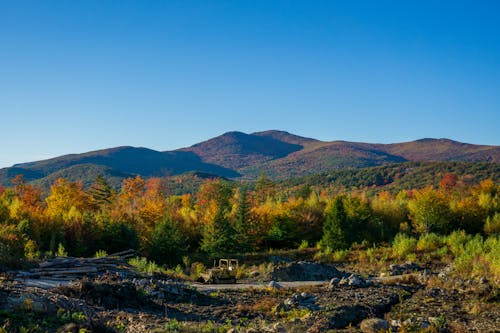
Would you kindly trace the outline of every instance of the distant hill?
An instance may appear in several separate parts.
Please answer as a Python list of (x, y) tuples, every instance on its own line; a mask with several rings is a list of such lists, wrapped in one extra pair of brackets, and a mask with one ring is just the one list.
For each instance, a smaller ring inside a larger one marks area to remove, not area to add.
[[(273, 137), (273, 134), (265, 135), (247, 134), (240, 132), (229, 132), (215, 138), (194, 145), (188, 148), (181, 149), (180, 151), (191, 152), (197, 155), (205, 162), (223, 166), (230, 169), (237, 170), (246, 167), (258, 165), (264, 162), (280, 158), (285, 157), (291, 153), (303, 149), (302, 145), (281, 140)], [(288, 141), (297, 141), (299, 140), (291, 140), (291, 134)]]
[(249, 134), (238, 132), (230, 132), (186, 148), (162, 152), (144, 148), (126, 146), (94, 151), (81, 154), (66, 155), (46, 160), (17, 164), (12, 167), (0, 169), (0, 185), (9, 186), (12, 178), (19, 174), (24, 174), (26, 180), (35, 182), (46, 187), (60, 176), (74, 181), (81, 180), (85, 185), (90, 184), (97, 175), (102, 174), (114, 187), (119, 187), (124, 178), (139, 175), (144, 177), (180, 175), (187, 172), (192, 172), (234, 179), (255, 179), (263, 172), (273, 179), (285, 179), (338, 170), (364, 168), (413, 161), (485, 162), (500, 163), (500, 147), (468, 144), (446, 139), (423, 139), (410, 142), (390, 144), (378, 144), (338, 141), (327, 142), (295, 135), (287, 132), (271, 130)]
[(303, 177), (285, 180), (280, 183), (285, 188), (299, 187), (306, 184), (323, 188), (332, 187), (338, 189), (345, 189), (349, 190), (358, 189), (382, 189), (390, 191), (398, 191), (402, 189), (406, 189), (421, 188), (429, 185), (438, 186), (444, 175), (450, 173), (457, 175), (459, 179), (459, 185), (465, 185), (476, 184), (485, 179), (489, 178), (496, 182), (500, 182), (500, 163), (476, 162), (406, 162), (366, 168), (334, 170)]

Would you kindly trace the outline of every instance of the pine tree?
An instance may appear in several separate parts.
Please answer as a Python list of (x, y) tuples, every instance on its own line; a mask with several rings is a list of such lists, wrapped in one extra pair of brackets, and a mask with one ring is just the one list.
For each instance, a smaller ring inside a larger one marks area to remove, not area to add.
[(235, 249), (235, 236), (236, 232), (229, 222), (227, 217), (223, 210), (219, 208), (213, 222), (204, 227), (200, 249), (205, 252), (213, 258), (220, 258), (232, 253)]
[(333, 250), (344, 249), (350, 245), (347, 238), (349, 231), (349, 223), (347, 214), (344, 207), (343, 198), (339, 196), (326, 208), (325, 215), (325, 221), (323, 227), (323, 236), (320, 242), (320, 245), (325, 248), (329, 248)]
[(113, 194), (111, 187), (108, 184), (105, 179), (102, 175), (96, 175), (94, 182), (88, 192), (90, 199), (91, 204), (95, 207), (101, 207), (102, 205), (111, 203), (111, 198)]
[(180, 263), (183, 255), (187, 253), (188, 247), (188, 243), (187, 238), (183, 235), (179, 225), (168, 216), (164, 220), (164, 221), (156, 225), (152, 233), (148, 248), (149, 257), (153, 260), (159, 263), (172, 265)]

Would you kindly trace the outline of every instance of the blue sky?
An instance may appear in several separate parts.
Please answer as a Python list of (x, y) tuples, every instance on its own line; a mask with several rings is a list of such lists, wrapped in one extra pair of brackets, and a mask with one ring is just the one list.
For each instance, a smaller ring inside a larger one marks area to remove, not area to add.
[(325, 140), (343, 140), (387, 143), (407, 141), (425, 137), (445, 137), (461, 141), (484, 144), (500, 144), (500, 1), (305, 1), (243, 1), (122, 1), (100, 0), (44, 1), (0, 0), (0, 167), (65, 154), (123, 145), (142, 146), (159, 150), (181, 148), (232, 130), (248, 132), (277, 129)]

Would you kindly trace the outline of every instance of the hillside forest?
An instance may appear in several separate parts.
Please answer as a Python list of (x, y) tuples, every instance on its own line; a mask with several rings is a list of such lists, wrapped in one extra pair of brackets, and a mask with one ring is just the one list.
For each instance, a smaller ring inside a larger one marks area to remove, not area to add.
[(262, 175), (256, 182), (232, 182), (222, 179), (205, 179), (194, 194), (169, 195), (165, 180), (158, 178), (143, 179), (139, 176), (124, 180), (120, 190), (113, 190), (102, 177), (97, 177), (92, 185), (84, 189), (81, 183), (60, 178), (53, 183), (48, 193), (42, 192), (41, 188), (26, 182), (21, 175), (12, 180), (12, 187), (0, 188), (0, 266), (13, 267), (22, 265), (24, 261), (62, 252), (72, 256), (93, 256), (97, 251), (116, 252), (131, 248), (153, 261), (170, 266), (181, 263), (184, 258), (201, 261), (236, 254), (302, 247), (316, 247), (326, 253), (349, 248), (354, 244), (388, 244), (403, 237), (426, 237), (430, 235), (448, 235), (459, 230), (480, 237), (498, 238), (500, 231), (500, 185), (488, 178), (470, 186), (454, 174), (444, 174), (438, 185), (392, 191), (346, 191), (318, 186), (304, 185), (285, 187)]

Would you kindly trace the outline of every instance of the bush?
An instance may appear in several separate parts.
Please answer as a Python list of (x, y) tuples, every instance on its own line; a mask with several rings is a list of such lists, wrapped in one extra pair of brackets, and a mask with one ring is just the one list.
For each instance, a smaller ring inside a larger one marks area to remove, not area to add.
[(468, 242), (471, 238), (472, 237), (464, 232), (466, 231), (461, 230), (459, 231), (455, 231), (446, 237), (445, 241), (453, 255), (456, 256), (460, 255), (464, 250), (464, 244)]
[(428, 233), (430, 234), (425, 234), (421, 236), (418, 240), (417, 245), (416, 247), (417, 251), (427, 252), (431, 252), (436, 250), (442, 246), (443, 242), (441, 238), (438, 235), (434, 233)]
[(402, 259), (415, 252), (417, 244), (417, 240), (414, 238), (401, 233), (398, 233), (394, 239), (392, 247), (392, 252), (395, 257)]
[(491, 235), (500, 234), (500, 213), (496, 213), (492, 216), (487, 218), (484, 227), (484, 231), (487, 235)]
[(134, 266), (139, 272), (146, 273), (150, 275), (154, 273), (159, 273), (163, 272), (163, 269), (154, 262), (152, 261), (148, 261), (146, 258), (142, 257), (136, 257), (131, 259), (130, 259), (128, 263), (132, 266)]

